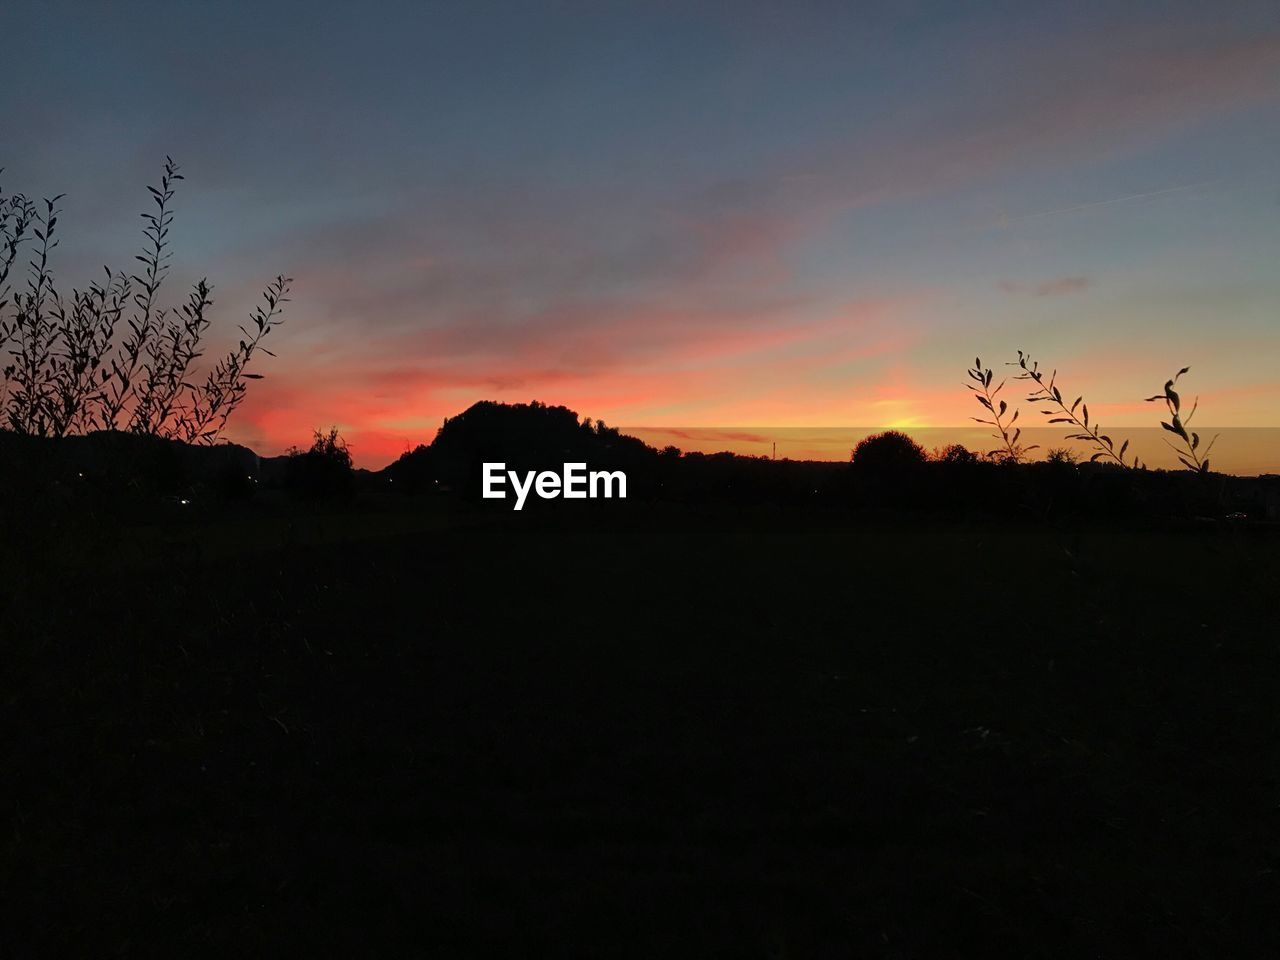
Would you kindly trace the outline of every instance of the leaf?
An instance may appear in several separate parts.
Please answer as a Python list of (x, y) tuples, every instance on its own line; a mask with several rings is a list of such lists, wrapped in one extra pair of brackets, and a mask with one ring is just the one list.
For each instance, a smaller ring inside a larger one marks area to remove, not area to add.
[(1060, 418), (1053, 418), (1049, 420), (1049, 423), (1068, 423), (1073, 422), (1067, 418)]
[(1073, 414), (1081, 402), (1083, 397), (1077, 397), (1073, 403), (1070, 409)]
[(1120, 451), (1121, 459), (1123, 457), (1129, 445), (1129, 441), (1127, 438), (1122, 444)]
[(1007, 403), (1002, 400), (999, 403), (999, 412), (1001, 416), (1006, 412), (1007, 408)]

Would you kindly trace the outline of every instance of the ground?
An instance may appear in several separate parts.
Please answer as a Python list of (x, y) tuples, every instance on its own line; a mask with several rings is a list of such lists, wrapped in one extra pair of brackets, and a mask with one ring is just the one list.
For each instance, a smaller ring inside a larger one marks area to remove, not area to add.
[(2, 810), (0, 955), (364, 955), (403, 956), (1090, 957), (1275, 955), (1280, 884), (1280, 659), (1272, 622), (1280, 564), (1274, 532), (1228, 524), (1101, 524), (853, 514), (835, 509), (591, 504), (515, 514), (427, 498), (334, 506), (245, 503), (187, 513), (180, 504), (147, 519), (7, 517), (3, 548)]

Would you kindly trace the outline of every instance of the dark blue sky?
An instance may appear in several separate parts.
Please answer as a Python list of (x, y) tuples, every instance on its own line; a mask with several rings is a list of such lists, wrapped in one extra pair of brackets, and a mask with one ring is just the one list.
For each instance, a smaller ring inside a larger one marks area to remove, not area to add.
[(92, 264), (129, 262), (146, 193), (166, 152), (183, 163), (173, 286), (204, 272), (215, 282), (226, 328), (277, 270), (297, 278), (294, 310), (240, 425), (240, 437), (267, 449), (302, 439), (313, 425), (338, 423), (373, 463), (428, 435), (441, 418), (481, 398), (560, 401), (615, 423), (951, 424), (968, 415), (956, 375), (976, 352), (993, 358), (1023, 347), (1051, 356), (1114, 419), (1148, 419), (1135, 400), (1170, 369), (1194, 361), (1200, 389), (1223, 424), (1273, 423), (1280, 407), (1277, 255), (1280, 243), (1280, 4), (466, 3), (391, 4), (7, 4), (4, 9), (3, 186), (35, 194), (66, 191), (61, 276), (74, 284)]

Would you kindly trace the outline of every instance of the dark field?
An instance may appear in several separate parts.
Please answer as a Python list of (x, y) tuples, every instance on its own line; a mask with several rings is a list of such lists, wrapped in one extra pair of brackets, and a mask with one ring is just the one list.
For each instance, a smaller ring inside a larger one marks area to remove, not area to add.
[(247, 504), (146, 522), (5, 520), (3, 544), (2, 803), (0, 955), (11, 956), (218, 955), (724, 957), (1263, 957), (1280, 948), (1280, 662), (1274, 624), (1280, 570), (1275, 529), (1222, 524), (1100, 526), (856, 516), (836, 510), (602, 504), (513, 515), (431, 499), (353, 508)]

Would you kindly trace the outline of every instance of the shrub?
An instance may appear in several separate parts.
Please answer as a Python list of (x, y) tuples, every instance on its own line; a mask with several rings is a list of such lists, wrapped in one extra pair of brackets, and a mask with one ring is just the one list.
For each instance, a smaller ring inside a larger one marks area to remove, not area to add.
[(961, 444), (955, 443), (935, 452), (934, 459), (940, 463), (951, 464), (973, 464), (979, 461), (978, 455), (968, 449)]
[(305, 451), (293, 446), (287, 452), (288, 460), (285, 472), (285, 483), (287, 487), (304, 496), (326, 497), (350, 493), (354, 486), (354, 476), (349, 448), (335, 426), (327, 432), (314, 431), (312, 446)]
[(853, 465), (860, 470), (893, 471), (912, 468), (924, 464), (927, 460), (927, 455), (923, 448), (905, 433), (892, 430), (864, 438), (854, 449), (851, 457)]
[[(169, 239), (175, 183), (183, 178), (173, 160), (167, 157), (159, 187), (148, 187), (156, 208), (144, 215), (144, 252), (135, 258), (143, 264), (139, 274), (105, 272), (105, 279), (63, 296), (54, 281), (50, 254), (58, 245), (59, 196), (37, 204), (20, 194), (6, 196), (0, 189), (0, 349), (9, 355), (0, 386), (0, 421), (21, 434), (58, 437), (103, 429), (203, 443), (215, 443), (246, 394), (248, 381), (262, 377), (248, 368), (259, 351), (271, 355), (262, 342), (278, 325), (291, 280), (281, 275), (269, 284), (236, 346), (201, 378), (194, 374), (209, 321), (212, 288), (204, 278), (195, 284), (185, 303), (173, 311), (160, 307), (159, 295), (170, 262)], [(25, 246), (32, 247), (26, 287), (14, 293), (11, 268)]]

